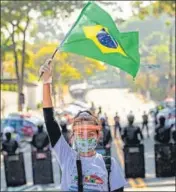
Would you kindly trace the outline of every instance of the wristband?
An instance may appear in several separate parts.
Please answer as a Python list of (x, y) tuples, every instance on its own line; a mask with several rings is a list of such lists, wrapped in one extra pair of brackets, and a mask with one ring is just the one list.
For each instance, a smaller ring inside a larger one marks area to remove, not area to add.
[(43, 80), (43, 84), (51, 84), (52, 82), (52, 78), (51, 76), (48, 80), (44, 81)]

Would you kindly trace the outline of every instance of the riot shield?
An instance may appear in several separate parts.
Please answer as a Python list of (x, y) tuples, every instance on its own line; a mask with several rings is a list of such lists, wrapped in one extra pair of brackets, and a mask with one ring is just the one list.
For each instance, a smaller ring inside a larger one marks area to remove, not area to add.
[(33, 180), (34, 184), (49, 184), (54, 183), (53, 174), (52, 159), (52, 155), (50, 150), (46, 150), (48, 151), (32, 151), (32, 162)]
[(172, 144), (155, 144), (154, 148), (155, 152), (155, 169), (156, 177), (169, 177), (173, 176), (172, 165)]
[(5, 155), (4, 157), (5, 175), (6, 179), (7, 187), (12, 187), (24, 185), (26, 184), (26, 177), (25, 173), (24, 160), (23, 153), (18, 153), (20, 154), (9, 155)]
[(138, 144), (140, 145), (125, 145), (124, 148), (124, 152), (125, 168), (125, 172), (126, 178), (136, 178), (140, 177), (141, 178), (145, 178), (145, 169), (144, 152), (144, 148), (143, 144)]

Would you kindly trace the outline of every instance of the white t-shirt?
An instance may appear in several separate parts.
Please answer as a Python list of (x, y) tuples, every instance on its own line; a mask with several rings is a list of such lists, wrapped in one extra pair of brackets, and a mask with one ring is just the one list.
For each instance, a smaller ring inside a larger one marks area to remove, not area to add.
[[(77, 178), (78, 178), (77, 173), (76, 161), (77, 157), (77, 152), (70, 147), (67, 143), (62, 135), (54, 147), (54, 150), (56, 154), (57, 159), (60, 165), (62, 171), (61, 188), (62, 191), (78, 191)], [(91, 157), (81, 157), (83, 180), (84, 191), (90, 191), (94, 192), (99, 191), (108, 191), (108, 186), (107, 182), (108, 176), (107, 170), (102, 156), (101, 154), (95, 153), (97, 154)], [(111, 160), (111, 166), (110, 181), (111, 191), (118, 189), (126, 185), (126, 181), (122, 173), (122, 170), (113, 157)]]

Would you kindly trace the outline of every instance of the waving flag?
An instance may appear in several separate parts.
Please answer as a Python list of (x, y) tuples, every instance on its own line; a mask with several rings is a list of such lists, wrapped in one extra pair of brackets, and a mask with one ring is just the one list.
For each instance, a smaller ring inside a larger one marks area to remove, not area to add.
[(140, 61), (139, 50), (138, 36), (138, 32), (134, 32), (120, 33), (112, 19), (109, 14), (102, 9), (96, 4), (90, 1), (83, 9), (80, 15), (75, 23), (69, 32), (59, 48), (61, 52), (62, 51), (70, 52), (74, 53), (99, 60), (111, 65), (119, 68), (127, 72), (135, 77), (139, 68)]

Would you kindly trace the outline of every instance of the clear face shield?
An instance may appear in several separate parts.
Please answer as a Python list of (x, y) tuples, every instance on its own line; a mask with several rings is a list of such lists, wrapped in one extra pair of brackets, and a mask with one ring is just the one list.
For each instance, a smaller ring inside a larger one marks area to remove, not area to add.
[(98, 120), (88, 111), (83, 111), (85, 112), (81, 112), (75, 117), (73, 125), (74, 141), (75, 149), (80, 153), (86, 154), (89, 153), (94, 152), (99, 138), (99, 134), (101, 126), (99, 124)]

